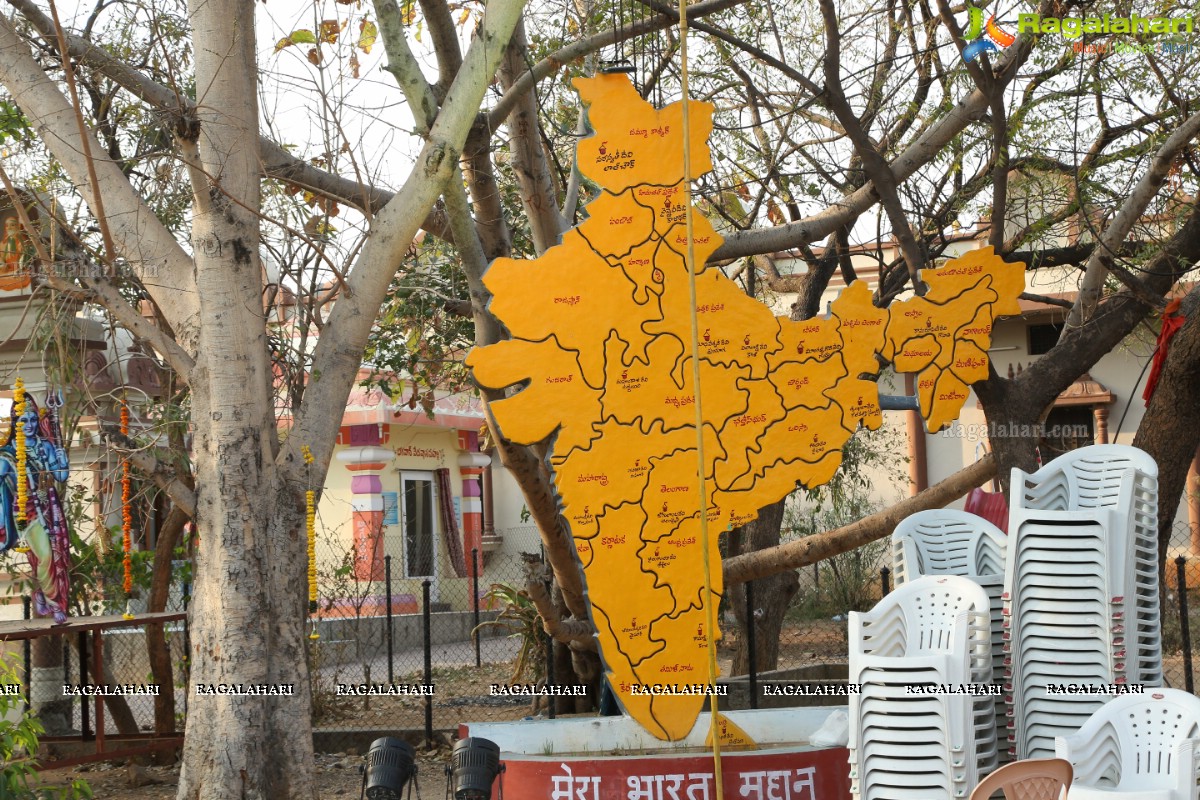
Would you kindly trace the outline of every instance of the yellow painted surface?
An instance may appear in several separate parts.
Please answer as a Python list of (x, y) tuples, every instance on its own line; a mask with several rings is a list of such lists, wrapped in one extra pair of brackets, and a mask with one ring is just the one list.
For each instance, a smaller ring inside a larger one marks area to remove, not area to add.
[[(718, 712), (718, 721), (717, 726), (722, 749), (737, 749), (753, 747), (755, 743), (751, 738), (740, 726), (728, 719), (725, 715)], [(706, 738), (706, 746), (711, 747), (713, 743), (713, 732), (711, 728)]]
[(918, 372), (917, 393), (928, 432), (937, 432), (956, 419), (967, 397), (970, 384), (988, 377), (987, 349), (990, 345), (992, 324), (995, 317), (1020, 313), (1017, 297), (1024, 289), (1024, 265), (1004, 263), (990, 247), (968, 253), (937, 270), (923, 270), (920, 277), (929, 287), (925, 296), (892, 303), (882, 356), (892, 362), (897, 372)]
[[(697, 300), (691, 303), (686, 266), (679, 103), (658, 111), (640, 99), (622, 74), (576, 80), (596, 133), (579, 144), (580, 168), (605, 191), (586, 208), (590, 217), (537, 260), (498, 259), (485, 275), (494, 311), (514, 339), (474, 351), (467, 361), (479, 384), (498, 389), (524, 384), (522, 391), (490, 406), (503, 437), (528, 444), (555, 434), (550, 460), (562, 506), (576, 542), (608, 675), (629, 713), (658, 738), (677, 741), (693, 729), (704, 695), (649, 694), (635, 688), (708, 683), (701, 508), (707, 505), (714, 593), (722, 592), (716, 533), (753, 520), (759, 509), (789, 494), (798, 483), (811, 487), (829, 481), (841, 463), (841, 449), (857, 428), (882, 425), (875, 376), (881, 355), (903, 371), (917, 372), (921, 407), (932, 431), (956, 417), (968, 384), (986, 375), (992, 318), (1018, 312), (1016, 296), (1023, 288), (1021, 265), (1005, 265), (988, 251), (975, 252), (922, 275), (928, 294), (877, 309), (866, 284), (854, 283), (831, 304), (829, 316), (798, 322), (775, 316), (705, 261), (722, 240), (703, 215), (694, 216)], [(711, 105), (692, 103), (694, 175), (710, 168), (706, 138), (711, 128)], [(706, 461), (697, 460), (691, 314), (697, 317)], [(749, 738), (725, 725), (730, 744)], [(700, 469), (704, 470), (707, 496), (700, 497)]]

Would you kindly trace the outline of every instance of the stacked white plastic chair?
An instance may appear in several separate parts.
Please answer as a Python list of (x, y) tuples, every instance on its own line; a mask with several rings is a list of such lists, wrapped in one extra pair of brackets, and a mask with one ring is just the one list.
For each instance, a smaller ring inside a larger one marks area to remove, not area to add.
[(1186, 692), (1173, 689), (1159, 689), (1120, 696), (1103, 705), (1074, 735), (1056, 737), (1056, 756), (1072, 763), (1074, 778), (1067, 800), (1198, 800), (1198, 751), (1200, 747), (1200, 699)]
[(1053, 757), (1055, 737), (1075, 732), (1108, 698), (1105, 694), (1049, 694), (1047, 685), (1066, 687), (1136, 684), (1160, 687), (1162, 680), (1157, 558), (1157, 467), (1147, 453), (1128, 446), (1100, 445), (1073, 450), (1030, 475), (1014, 469), (1011, 484), (1010, 538), (1005, 579), (1006, 668), (1005, 689), (1012, 708), (1006, 738), (1011, 758)]
[[(1004, 532), (990, 522), (974, 514), (954, 509), (934, 509), (916, 513), (905, 519), (893, 532), (892, 543), (894, 573), (897, 587), (925, 575), (953, 575), (968, 578), (981, 586), (989, 596), (989, 606), (993, 678), (998, 684), (1004, 672), (1003, 633), (1003, 587), (1008, 539)], [(984, 747), (980, 754), (979, 768), (981, 777), (989, 773), (1000, 763), (1006, 760), (1007, 748)], [(994, 696), (992, 714), (993, 735), (1006, 730), (1008, 705), (1003, 694)], [(990, 724), (980, 719), (979, 725)]]
[(849, 681), (860, 686), (860, 693), (849, 696), (850, 730), (849, 734), (851, 795), (858, 800), (948, 800), (967, 797), (979, 778), (977, 751), (995, 750), (995, 725), (976, 726), (980, 716), (991, 722), (992, 697), (957, 693), (912, 691), (919, 686), (950, 687), (991, 685), (989, 602), (985, 591), (971, 580), (954, 576), (927, 576), (908, 582), (885, 597), (870, 613), (851, 613), (849, 623)]

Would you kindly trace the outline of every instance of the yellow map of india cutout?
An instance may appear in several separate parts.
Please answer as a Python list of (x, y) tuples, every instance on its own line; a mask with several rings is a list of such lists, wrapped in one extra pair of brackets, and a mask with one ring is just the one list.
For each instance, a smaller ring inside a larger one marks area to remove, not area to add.
[[(628, 713), (660, 740), (679, 740), (690, 732), (704, 703), (708, 644), (700, 524), (701, 502), (707, 505), (710, 531), (741, 525), (800, 485), (812, 487), (830, 480), (841, 462), (841, 448), (861, 425), (873, 430), (882, 424), (876, 382), (879, 353), (899, 371), (918, 373), (918, 399), (929, 430), (939, 430), (958, 416), (970, 384), (986, 376), (993, 318), (1018, 313), (1017, 296), (1024, 288), (1022, 264), (1006, 264), (985, 248), (920, 275), (929, 288), (925, 296), (875, 308), (868, 285), (857, 281), (832, 301), (830, 316), (794, 323), (747, 296), (717, 268), (703, 266), (723, 240), (702, 215), (694, 213), (697, 301), (690, 303), (687, 269), (680, 103), (658, 110), (642, 100), (625, 76), (606, 75), (575, 81), (596, 133), (578, 144), (579, 169), (604, 191), (586, 207), (589, 217), (537, 260), (497, 259), (484, 276), (493, 311), (513, 338), (475, 351), (467, 358), (477, 384), (497, 390), (527, 383), (521, 391), (489, 406), (501, 436), (526, 445), (554, 436), (550, 459), (564, 514), (575, 538), (607, 674)], [(712, 169), (706, 139), (712, 128), (712, 104), (691, 101), (693, 176)], [(699, 497), (692, 360), (698, 356), (703, 397), (706, 498)], [(691, 313), (699, 320), (699, 354), (691, 352)], [(711, 564), (720, 564), (715, 534), (709, 543)], [(722, 593), (721, 569), (713, 569), (714, 593)]]

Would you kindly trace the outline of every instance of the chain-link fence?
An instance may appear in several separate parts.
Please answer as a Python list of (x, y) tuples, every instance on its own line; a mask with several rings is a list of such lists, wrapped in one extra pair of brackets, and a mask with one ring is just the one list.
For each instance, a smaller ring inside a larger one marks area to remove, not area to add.
[[(25, 708), (34, 707), (45, 730), (45, 741), (69, 743), (94, 741), (102, 729), (106, 737), (131, 737), (147, 744), (146, 733), (167, 736), (182, 732), (188, 697), (188, 655), (187, 622), (183, 618), (157, 623), (104, 624), (102, 632), (90, 629), (37, 637), (19, 642), (26, 687)], [(96, 694), (103, 692), (103, 706), (98, 707)], [(91, 618), (81, 617), (73, 621), (85, 623)], [(25, 599), (26, 619), (31, 604)]]
[[(321, 573), (320, 609), (308, 644), (318, 749), (341, 752), (385, 733), (423, 740), (467, 722), (517, 720), (536, 713), (528, 698), (492, 694), (492, 684), (535, 683), (546, 678), (545, 640), (534, 608), (520, 593), (532, 576), (546, 574), (539, 554), (465, 553), (466, 575), (434, 578), (408, 575), (401, 562), (409, 553), (385, 551), (378, 581), (372, 572), (346, 586), (357, 564), (326, 561)], [(778, 661), (772, 664), (749, 663), (754, 683), (810, 681), (825, 683), (846, 680), (848, 612), (870, 609), (893, 585), (887, 539), (797, 571), (799, 588), (787, 607), (778, 636)], [(1167, 685), (1191, 691), (1193, 662), (1200, 637), (1200, 536), (1194, 536), (1186, 524), (1177, 524), (1169, 541), (1162, 584), (1164, 672)], [(58, 637), (26, 652), (26, 665), (64, 685), (95, 683), (90, 637)], [(105, 632), (103, 657), (106, 683), (151, 684), (145, 627)], [(155, 730), (155, 698), (134, 695), (108, 703), (104, 729), (109, 733)], [(182, 621), (164, 626), (173, 671), (174, 715), (181, 728), (187, 705), (186, 626)], [(752, 614), (755, 631), (737, 625), (731, 609), (725, 608), (719, 652), (722, 674), (730, 677), (734, 653), (754, 634), (761, 637), (774, 629), (761, 614)], [(95, 731), (91, 698), (59, 697), (46, 711), (50, 728)], [(744, 687), (730, 692), (733, 708), (763, 702), (762, 690), (749, 692), (750, 675), (725, 678)], [(817, 703), (837, 702), (832, 698), (810, 698)], [(732, 592), (747, 592), (745, 584), (732, 587)], [(81, 679), (81, 663), (89, 678)]]
[[(450, 537), (391, 536), (386, 526), (355, 538), (332, 530), (318, 538), (318, 611), (308, 649), (313, 701), (313, 717), (318, 749), (342, 751), (383, 733), (428, 739), (438, 731), (454, 730), (460, 722), (522, 719), (532, 713), (529, 699), (492, 693), (493, 684), (534, 683), (545, 674), (535, 610), (519, 593), (543, 562), (536, 544), (526, 554), (490, 553), (480, 548), (458, 553)], [(507, 542), (537, 542), (523, 529), (497, 532)], [(406, 519), (406, 530), (420, 527), (420, 519)]]

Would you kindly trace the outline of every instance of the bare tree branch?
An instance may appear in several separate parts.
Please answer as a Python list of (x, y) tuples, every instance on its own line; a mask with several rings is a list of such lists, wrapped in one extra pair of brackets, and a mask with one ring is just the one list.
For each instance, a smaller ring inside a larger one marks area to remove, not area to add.
[(1047, 304), (1057, 306), (1069, 310), (1072, 306), (1072, 302), (1058, 298), (1027, 292), (1023, 292), (1019, 295), (1019, 299)]
[[(539, 138), (538, 106), (533, 92), (526, 92), (520, 96), (507, 120), (512, 158), (512, 167), (520, 189), (520, 199), (528, 220), (535, 249), (539, 255), (558, 243), (569, 225), (559, 211), (556, 193), (545, 151)], [(525, 67), (528, 51), (523, 24), (518, 24), (512, 43), (501, 66), (500, 77), (503, 87), (511, 88)]]
[[(823, 211), (798, 221), (774, 227), (731, 233), (720, 248), (710, 256), (709, 263), (725, 261), (759, 253), (781, 252), (822, 239), (870, 209), (879, 200), (875, 186), (869, 183), (852, 192)], [(977, 88), (925, 131), (888, 165), (897, 181), (905, 180), (942, 150), (972, 122), (978, 120), (988, 109), (988, 98)], [(1032, 49), (1032, 38), (1021, 34), (999, 61), (998, 74), (1005, 76), (1016, 71), (1027, 59)], [(1046, 14), (1052, 4), (1050, 0), (1041, 0), (1038, 13)]]
[[(43, 141), (70, 175), (92, 210), (97, 210), (88, 172), (94, 168), (99, 192), (104, 194), (106, 216), (114, 238), (114, 248), (143, 278), (175, 330), (181, 332), (190, 342), (195, 336), (198, 307), (192, 271), (192, 260), (135, 191), (117, 164), (105, 158), (95, 158), (93, 168), (85, 157), (79, 128), (75, 123), (74, 109), (38, 64), (7, 18), (0, 15), (0, 80), (35, 126), (40, 128)], [(103, 152), (98, 142), (88, 133), (94, 151)], [(180, 343), (188, 350), (193, 349), (186, 343)], [(156, 278), (153, 282), (145, 280), (149, 276)]]
[[(604, 47), (641, 36), (647, 33), (674, 27), (676, 19), (667, 14), (655, 18), (641, 21), (619, 28), (615, 27), (601, 33), (586, 37), (565, 46), (539, 61), (522, 74), (505, 92), (488, 116), (489, 127), (493, 130), (498, 129), (508, 117), (521, 95), (531, 90), (535, 83), (552, 74), (566, 64)], [(691, 21), (742, 4), (747, 0), (706, 0), (688, 8), (688, 21), (694, 26)]]
[[(188, 382), (191, 371), (195, 364), (194, 360), (178, 343), (159, 327), (147, 319), (123, 297), (113, 284), (106, 281), (80, 277), (80, 281), (89, 300), (104, 307), (137, 339), (149, 345), (163, 357), (184, 383)], [(48, 285), (58, 290), (68, 292), (79, 291), (77, 287), (55, 275), (49, 274), (46, 279)]]
[(112, 450), (122, 457), (127, 458), (134, 467), (153, 481), (172, 501), (176, 506), (190, 517), (195, 517), (197, 499), (196, 492), (184, 482), (174, 469), (158, 460), (149, 449), (121, 432), (116, 424), (102, 422), (100, 428), (101, 435)]
[(726, 589), (736, 584), (769, 576), (788, 569), (796, 569), (849, 551), (890, 534), (899, 523), (912, 514), (926, 509), (941, 508), (992, 478), (996, 473), (996, 466), (989, 453), (975, 463), (916, 495), (844, 527), (795, 540), (775, 547), (728, 559), (723, 562)]
[[(328, 172), (290, 153), (274, 141), (265, 136), (259, 138), (259, 152), (264, 174), (331, 198), (371, 215), (391, 199), (394, 193)], [(169, 126), (175, 134), (194, 137), (195, 104), (186, 96), (152, 80), (136, 69), (117, 59), (84, 37), (66, 34), (68, 53), (82, 63), (100, 72), (140, 99), (167, 114)], [(32, 0), (7, 0), (41, 35), (52, 39), (55, 34), (53, 22)], [(442, 239), (448, 238), (448, 229), (444, 215), (436, 208), (428, 214), (421, 227)]]
[(348, 289), (333, 307), (327, 325), (313, 352), (313, 377), (295, 419), (293, 430), (277, 457), (282, 464), (300, 468), (300, 443), (310, 443), (317, 464), (329, 464), (339, 417), (327, 413), (330, 408), (341, 408), (361, 365), (361, 350), (389, 287), (396, 266), (407, 251), (417, 230), (418, 214), (433, 204), (451, 175), (492, 74), (497, 67), (521, 13), (522, 0), (494, 0), (486, 6), (482, 30), (476, 36), (412, 172), (399, 193), (381, 209), (375, 220), (376, 233), (368, 239), (346, 280)]
[(892, 227), (892, 231), (906, 264), (912, 286), (919, 294), (923, 293), (917, 273), (925, 267), (925, 258), (905, 214), (899, 198), (897, 177), (875, 146), (847, 101), (841, 87), (840, 60), (840, 36), (836, 11), (832, 0), (820, 0), (819, 4), (825, 24), (826, 44), (824, 63), (826, 102), (845, 130), (863, 164), (864, 172), (873, 184)]
[(450, 5), (442, 0), (419, 0), (426, 26), (430, 33), (433, 50), (438, 63), (439, 77), (435, 89), (439, 104), (446, 96), (463, 63), (457, 30), (450, 12)]
[(1075, 304), (1067, 318), (1062, 334), (1064, 338), (1070, 329), (1077, 328), (1092, 316), (1099, 302), (1105, 278), (1111, 271), (1145, 302), (1153, 306), (1162, 306), (1161, 292), (1156, 295), (1126, 271), (1117, 267), (1114, 255), (1165, 181), (1173, 161), (1188, 143), (1200, 133), (1200, 113), (1196, 113), (1183, 122), (1167, 139), (1155, 154), (1148, 167), (1100, 238), (1099, 245), (1090, 256)]

